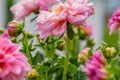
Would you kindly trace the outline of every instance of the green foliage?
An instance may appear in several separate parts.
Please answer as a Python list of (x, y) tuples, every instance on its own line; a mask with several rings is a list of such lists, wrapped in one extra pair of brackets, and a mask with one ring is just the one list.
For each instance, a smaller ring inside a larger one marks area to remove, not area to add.
[(87, 76), (84, 72), (80, 71), (78, 71), (74, 76), (75, 80), (87, 80)]

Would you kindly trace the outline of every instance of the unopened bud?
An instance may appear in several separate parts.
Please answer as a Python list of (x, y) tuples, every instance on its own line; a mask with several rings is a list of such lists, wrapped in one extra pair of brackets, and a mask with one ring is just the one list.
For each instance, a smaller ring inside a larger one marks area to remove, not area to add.
[(66, 42), (67, 38), (67, 34), (64, 34), (63, 38)]
[(91, 36), (91, 29), (89, 27), (85, 26), (81, 26), (80, 29), (80, 39), (84, 40), (85, 39)]
[(95, 43), (96, 42), (92, 39), (88, 39), (87, 42), (86, 47), (92, 47), (90, 48), (94, 47)]
[(60, 44), (58, 44), (57, 49), (61, 51), (63, 51), (65, 48), (65, 41), (64, 41)]
[(33, 38), (33, 34), (31, 32), (27, 32), (27, 37), (28, 39)]
[(101, 73), (101, 76), (102, 80), (111, 80), (109, 78), (109, 74), (106, 68), (102, 68), (100, 69)]
[(21, 24), (17, 21), (12, 21), (8, 23), (8, 32), (9, 36), (14, 37), (18, 37), (16, 36), (20, 35), (21, 31)]
[(27, 76), (29, 77), (27, 78), (34, 79), (38, 77), (38, 73), (36, 69), (32, 69), (32, 70), (28, 72)]
[(116, 49), (113, 47), (108, 47), (104, 50), (106, 51), (106, 56), (109, 57), (114, 57), (116, 53)]
[(39, 34), (36, 35), (37, 39), (37, 42), (41, 43), (45, 43), (46, 39), (41, 39)]
[(0, 33), (1, 35), (4, 31), (4, 29), (2, 28), (0, 28)]
[(78, 56), (78, 62), (83, 63), (87, 60), (86, 59), (90, 58), (89, 57), (89, 54), (90, 48), (86, 48), (83, 50), (81, 50)]

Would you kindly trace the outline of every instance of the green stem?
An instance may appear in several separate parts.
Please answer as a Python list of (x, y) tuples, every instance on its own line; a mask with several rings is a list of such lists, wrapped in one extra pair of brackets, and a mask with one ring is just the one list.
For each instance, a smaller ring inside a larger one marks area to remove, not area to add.
[(62, 80), (67, 80), (67, 72), (69, 60), (69, 56), (71, 48), (70, 47), (71, 41), (67, 35), (66, 46), (66, 55), (64, 65), (64, 69), (63, 73)]
[(46, 69), (46, 80), (48, 80), (48, 71)]
[[(118, 37), (118, 43), (120, 44), (120, 30), (119, 28)], [(120, 45), (119, 46), (119, 51), (120, 49)]]
[(32, 61), (30, 53), (28, 44), (27, 35), (25, 31), (23, 29), (22, 31), (24, 39), (23, 37), (24, 41), (25, 45), (26, 43), (25, 47), (26, 51), (25, 49), (26, 55), (27, 57), (29, 62), (31, 65), (32, 67)]
[(79, 38), (80, 37), (76, 36), (73, 41), (73, 48), (72, 48), (76, 56), (75, 57), (76, 59), (78, 55), (79, 43)]
[(70, 60), (71, 63), (77, 66), (79, 66), (78, 61), (78, 55), (79, 43), (79, 37), (76, 35), (72, 41), (71, 44), (72, 44), (71, 47), (72, 45), (71, 52), (72, 50), (71, 56), (72, 56)]

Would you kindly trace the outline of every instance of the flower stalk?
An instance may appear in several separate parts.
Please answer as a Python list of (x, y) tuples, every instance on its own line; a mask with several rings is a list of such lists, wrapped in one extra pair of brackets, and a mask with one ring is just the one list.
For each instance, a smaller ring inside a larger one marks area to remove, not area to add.
[(62, 79), (63, 80), (67, 80), (67, 73), (68, 69), (69, 57), (71, 49), (71, 41), (68, 36), (67, 34), (66, 45), (66, 56), (65, 54), (66, 58), (65, 56), (64, 69)]
[(28, 41), (27, 34), (24, 29), (23, 31), (24, 26), (25, 28), (25, 20), (24, 18), (22, 25), (21, 24), (22, 30), (21, 31), (23, 35), (23, 37), (24, 43), (27, 45), (24, 45), (25, 49), (25, 52), (29, 62), (31, 65), (32, 67), (32, 61), (29, 49)]
[(26, 55), (30, 64), (32, 65), (32, 61), (29, 49), (27, 37), (27, 33), (23, 30), (22, 30), (24, 42), (26, 45), (25, 44), (25, 49)]

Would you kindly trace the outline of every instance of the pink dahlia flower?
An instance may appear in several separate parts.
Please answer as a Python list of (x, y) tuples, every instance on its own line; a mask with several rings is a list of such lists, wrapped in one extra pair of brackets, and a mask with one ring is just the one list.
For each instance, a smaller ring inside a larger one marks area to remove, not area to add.
[(15, 20), (21, 20), (30, 14), (30, 13), (39, 9), (46, 10), (48, 10), (50, 5), (51, 4), (55, 2), (55, 0), (21, 0), (11, 8), (12, 13), (15, 15)]
[(12, 43), (9, 39), (2, 37), (0, 37), (0, 80), (24, 80), (27, 72), (30, 70), (31, 70), (31, 68), (26, 57), (20, 52), (19, 53), (19, 49), (20, 47), (16, 44)]
[(36, 22), (38, 27), (37, 26), (37, 31), (38, 31), (40, 35), (40, 39), (45, 39), (49, 36), (52, 35), (57, 36), (57, 37), (62, 35), (66, 30), (66, 21), (67, 23), (66, 18), (66, 12), (65, 14), (63, 9), (65, 8), (60, 8), (63, 6), (56, 6), (56, 9), (55, 7), (53, 12), (43, 11), (42, 10), (38, 17)]
[(120, 26), (120, 6), (113, 14), (111, 18), (110, 17), (108, 25), (110, 28), (110, 34), (111, 34), (117, 30)]
[(106, 60), (104, 56), (103, 56), (100, 50), (99, 50), (95, 52), (90, 59), (86, 61), (85, 66), (83, 69), (83, 70), (88, 76), (88, 80), (107, 80), (105, 79), (109, 80), (107, 79), (108, 75), (106, 68), (105, 70)]
[(69, 23), (73, 24), (78, 26), (79, 25), (83, 23), (88, 17), (94, 13), (93, 3), (92, 2), (88, 2), (88, 0), (66, 0), (65, 5), (67, 9), (68, 13), (68, 14), (67, 18)]

